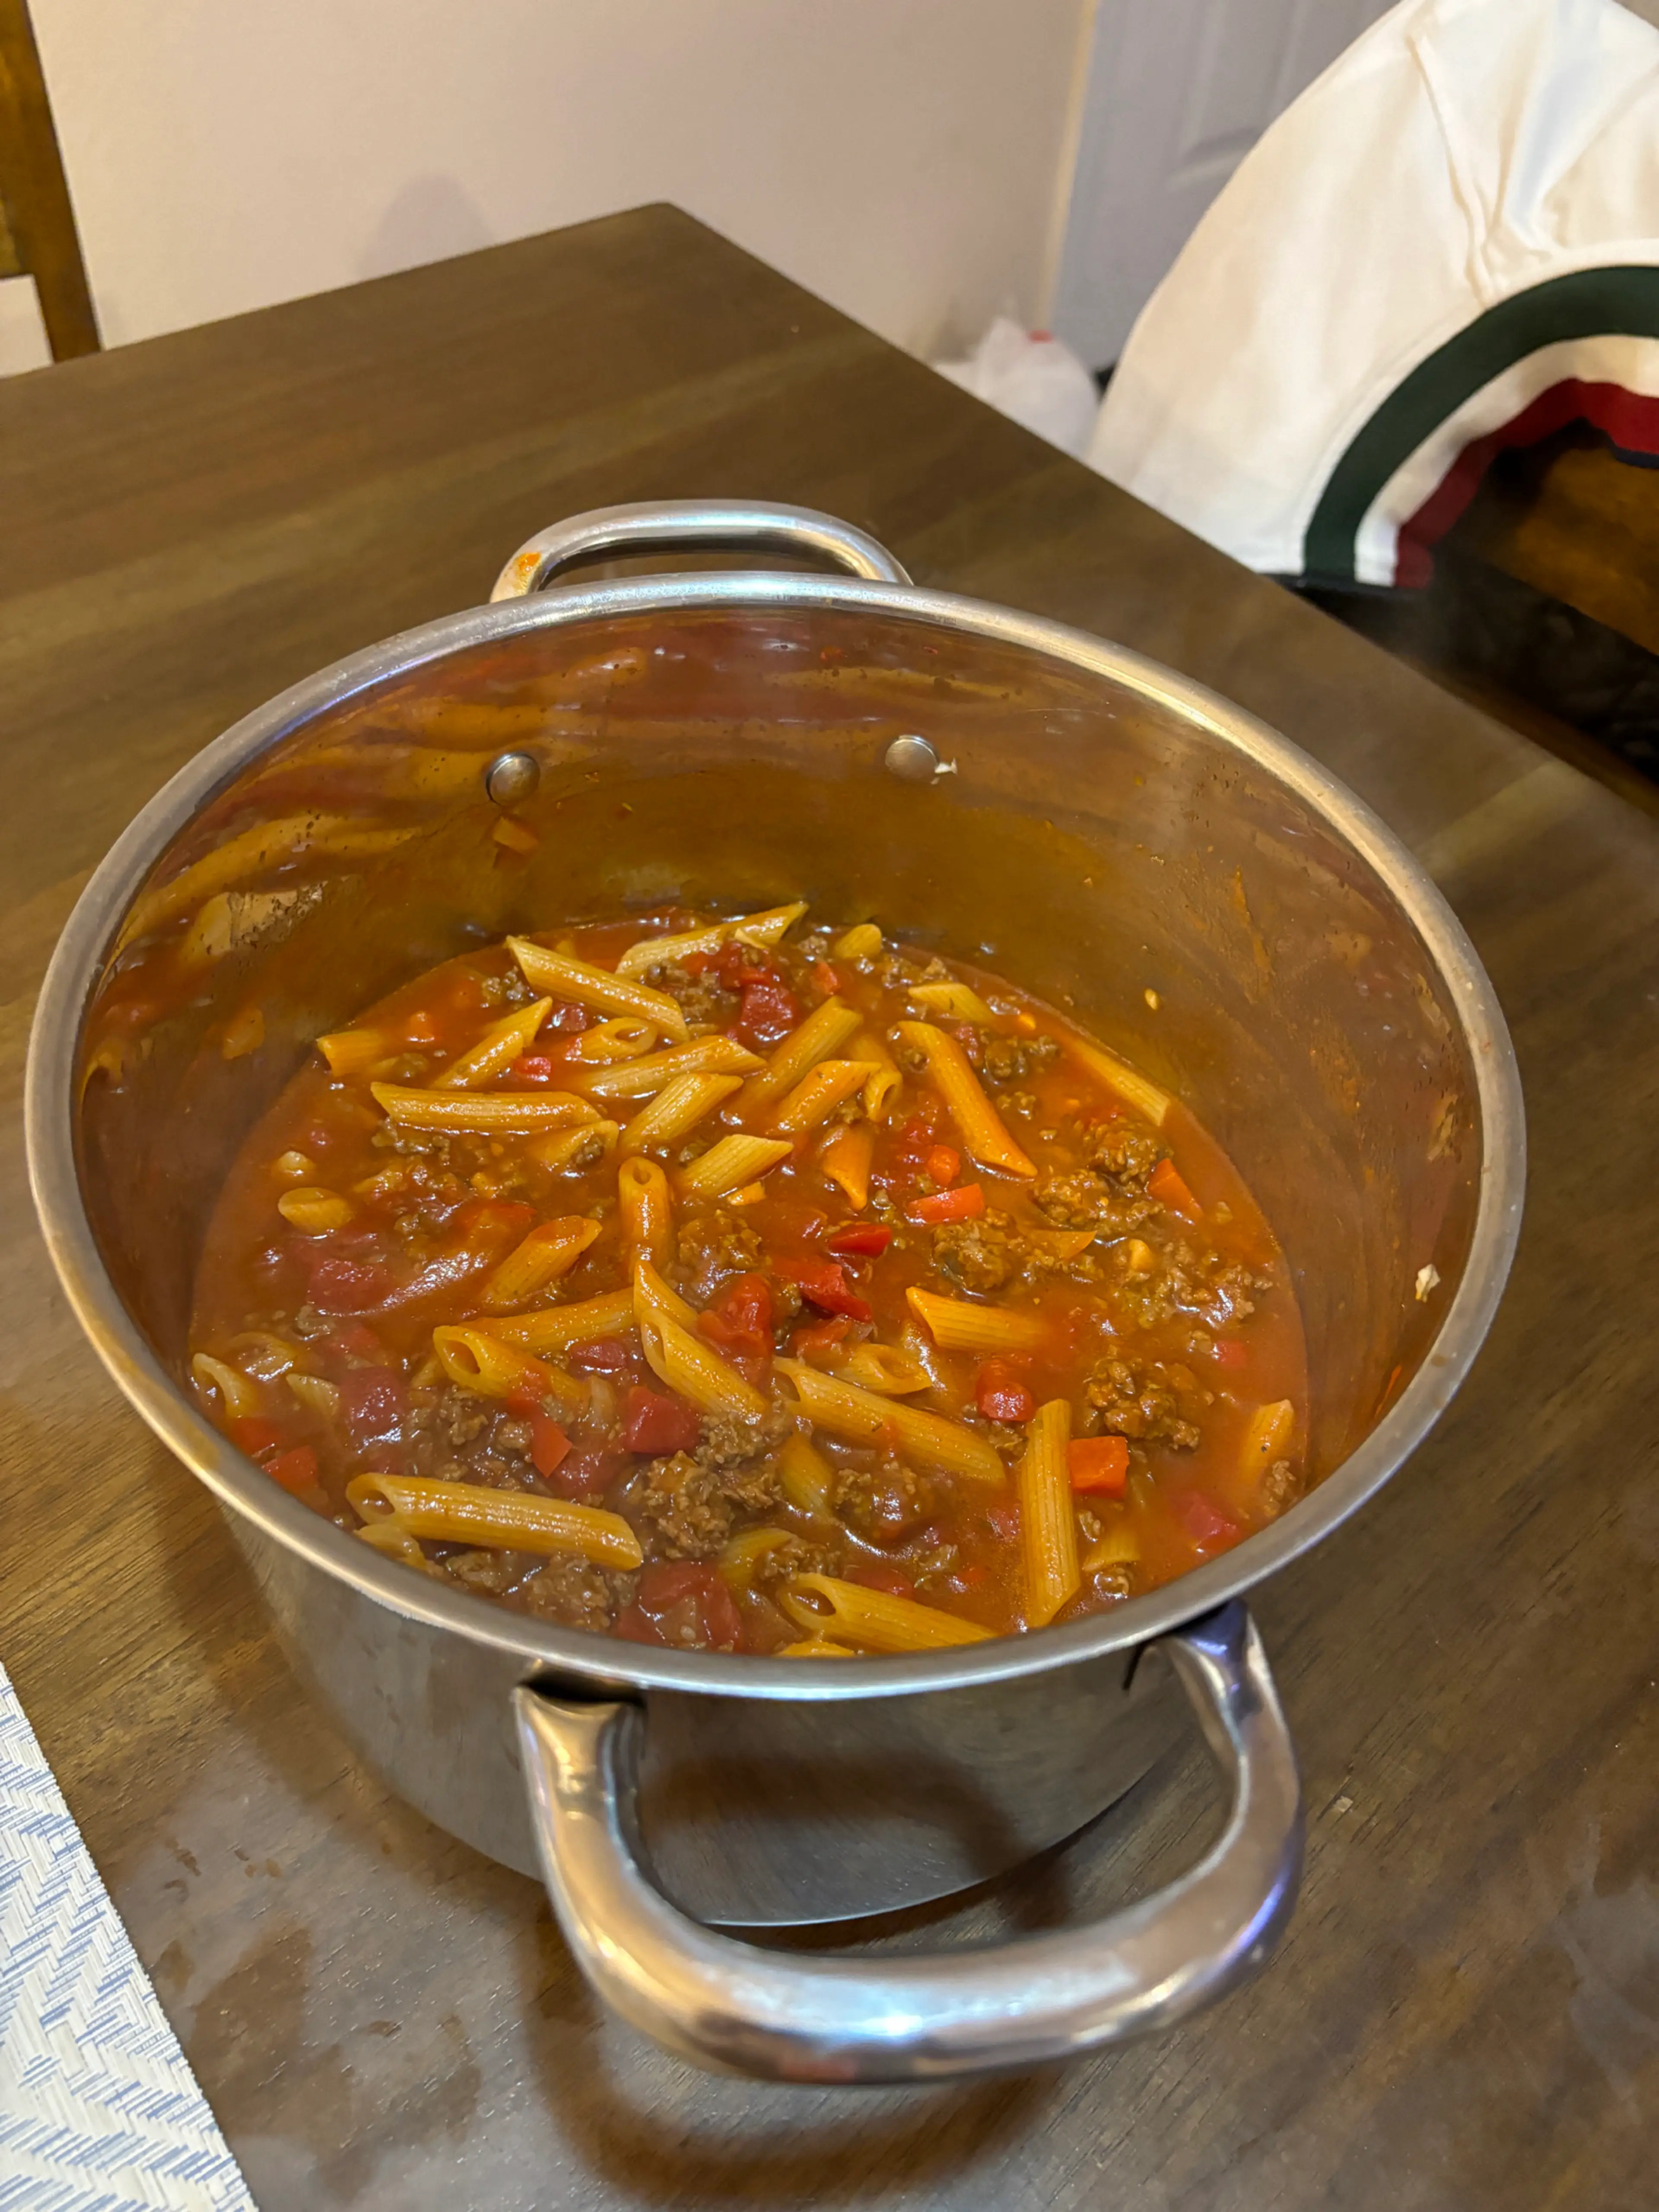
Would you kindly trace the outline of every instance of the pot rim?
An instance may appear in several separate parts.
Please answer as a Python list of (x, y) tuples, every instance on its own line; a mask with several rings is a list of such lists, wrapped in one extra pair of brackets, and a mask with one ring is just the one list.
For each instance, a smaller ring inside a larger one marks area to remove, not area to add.
[[(1460, 921), (1413, 854), (1372, 810), (1319, 763), (1249, 713), (1146, 657), (1066, 625), (950, 592), (806, 574), (742, 570), (573, 583), (441, 617), (361, 650), (305, 678), (240, 720), (171, 777), (117, 840), (83, 890), (52, 957), (33, 1022), (26, 1075), (25, 1121), (31, 1185), (48, 1248), (71, 1308), (110, 1374), (154, 1432), (217, 1498), (284, 1549), (404, 1618), (522, 1660), (527, 1678), (580, 1683), (597, 1696), (657, 1689), (804, 1701), (937, 1692), (1032, 1674), (1137, 1646), (1247, 1590), (1322, 1540), (1371, 1497), (1419, 1444), (1461, 1385), (1485, 1338), (1504, 1289), (1518, 1237), (1525, 1175), (1524, 1123), (1518, 1067), (1498, 997)], [(525, 631), (638, 614), (715, 609), (875, 611), (1013, 646), (1128, 686), (1274, 775), (1344, 838), (1382, 881), (1422, 938), (1461, 1024), (1480, 1101), (1482, 1157), (1468, 1258), (1435, 1339), (1399, 1400), (1352, 1453), (1291, 1510), (1230, 1552), (1104, 1615), (927, 1656), (854, 1658), (831, 1668), (775, 1658), (661, 1651), (530, 1621), (460, 1589), (448, 1590), (379, 1555), (276, 1485), (198, 1412), (156, 1358), (119, 1300), (96, 1248), (80, 1191), (74, 1145), (75, 1058), (90, 989), (130, 902), (170, 842), (256, 756), (331, 705), (452, 653)]]

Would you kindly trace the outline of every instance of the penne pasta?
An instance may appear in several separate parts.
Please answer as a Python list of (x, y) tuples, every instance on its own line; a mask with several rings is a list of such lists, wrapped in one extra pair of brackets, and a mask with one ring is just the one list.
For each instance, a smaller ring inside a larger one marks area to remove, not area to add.
[(445, 1325), (433, 1330), (433, 1349), (452, 1382), (474, 1395), (494, 1399), (520, 1401), (529, 1405), (551, 1401), (571, 1414), (585, 1409), (587, 1401), (586, 1386), (490, 1332), (470, 1325)]
[(1155, 1127), (1162, 1127), (1172, 1102), (1166, 1094), (1125, 1061), (1105, 1048), (1067, 1030), (1059, 1040), (1072, 1057)]
[(291, 1371), (283, 1377), (287, 1388), (307, 1411), (321, 1419), (331, 1421), (337, 1418), (341, 1406), (341, 1394), (337, 1386), (324, 1378)]
[(655, 1272), (641, 1262), (635, 1267), (635, 1319), (647, 1364), (663, 1382), (707, 1415), (735, 1415), (758, 1421), (767, 1412), (767, 1400), (716, 1352), (712, 1346), (695, 1333), (695, 1326), (678, 1318), (672, 1308), (690, 1311), (660, 1280), (649, 1280)]
[(746, 1074), (763, 1066), (762, 1059), (734, 1039), (717, 1035), (696, 1040), (590, 1073), (583, 1071), (581, 1079), (586, 1092), (602, 1102), (653, 1095), (681, 1074)]
[(264, 1401), (259, 1385), (240, 1370), (205, 1352), (194, 1353), (190, 1365), (198, 1388), (204, 1393), (216, 1393), (226, 1415), (234, 1420), (258, 1414)]
[(690, 1200), (713, 1200), (744, 1189), (790, 1156), (794, 1147), (790, 1140), (734, 1134), (720, 1139), (707, 1152), (680, 1171), (678, 1180), (681, 1196)]
[(856, 1346), (836, 1363), (834, 1370), (838, 1379), (883, 1396), (904, 1395), (933, 1388), (933, 1378), (917, 1359), (900, 1348), (870, 1340)]
[(933, 1018), (941, 1017), (978, 1024), (991, 1024), (996, 1017), (982, 998), (967, 984), (954, 981), (913, 985), (908, 988), (907, 995), (912, 1002), (924, 1009)]
[(282, 1217), (292, 1225), (312, 1236), (325, 1235), (346, 1228), (355, 1218), (356, 1210), (349, 1200), (325, 1188), (302, 1187), (283, 1192), (277, 1199), (277, 1209)]
[(1076, 1540), (1076, 1516), (1067, 1461), (1072, 1413), (1068, 1401), (1057, 1399), (1044, 1404), (1027, 1426), (1028, 1445), (1016, 1471), (1027, 1628), (1045, 1627), (1079, 1590), (1081, 1580)]
[(866, 1113), (872, 1120), (883, 1118), (889, 1098), (902, 1086), (903, 1076), (887, 1048), (873, 1031), (866, 1029), (857, 1033), (849, 1048), (851, 1057), (871, 1064), (873, 1069), (864, 1087), (863, 1102)]
[(668, 1265), (674, 1256), (673, 1203), (666, 1176), (659, 1164), (637, 1157), (623, 1161), (617, 1171), (619, 1206), (625, 1243), (635, 1255), (646, 1257), (659, 1267)]
[(807, 909), (803, 901), (750, 915), (737, 916), (690, 933), (641, 939), (626, 949), (617, 962), (617, 975), (635, 978), (663, 963), (678, 962), (695, 955), (714, 955), (726, 944), (733, 940), (763, 949), (775, 945)]
[(844, 1439), (866, 1443), (889, 1434), (894, 1447), (902, 1455), (922, 1466), (1001, 1487), (1007, 1480), (1003, 1462), (988, 1440), (962, 1424), (881, 1396), (830, 1376), (799, 1360), (780, 1358), (774, 1364), (793, 1382), (800, 1407), (814, 1425)]
[(911, 1285), (906, 1291), (907, 1303), (942, 1349), (986, 1353), (1036, 1351), (1048, 1342), (1052, 1333), (1049, 1324), (1039, 1316), (992, 1304), (983, 1304), (933, 1293)]
[(782, 1445), (778, 1460), (779, 1479), (787, 1501), (799, 1511), (816, 1518), (832, 1514), (836, 1470), (803, 1433), (793, 1430)]
[(1250, 1416), (1240, 1452), (1240, 1470), (1248, 1480), (1265, 1475), (1275, 1462), (1287, 1456), (1295, 1431), (1295, 1411), (1291, 1401), (1284, 1400), (1257, 1407)]
[(882, 931), (872, 922), (866, 922), (852, 927), (835, 941), (832, 949), (836, 957), (854, 960), (872, 959), (879, 955), (884, 946)]
[(613, 1120), (599, 1119), (580, 1123), (540, 1138), (526, 1147), (527, 1157), (556, 1173), (574, 1169), (586, 1170), (617, 1147), (621, 1126)]
[[(919, 1601), (817, 1572), (795, 1576), (776, 1595), (780, 1608), (817, 1641), (828, 1630), (874, 1651), (896, 1652), (939, 1650), (988, 1639), (992, 1632), (977, 1623)], [(819, 1598), (828, 1612), (810, 1603), (808, 1595)]]
[(868, 1078), (879, 1072), (875, 1064), (854, 1060), (825, 1059), (814, 1066), (787, 1096), (771, 1118), (769, 1127), (781, 1133), (799, 1133), (820, 1126), (835, 1109), (863, 1089)]
[(738, 1097), (738, 1113), (746, 1117), (782, 1097), (817, 1064), (836, 1054), (860, 1024), (861, 1016), (833, 996), (825, 1000), (778, 1045), (761, 1071), (750, 1077)]
[(827, 1138), (819, 1154), (819, 1163), (825, 1175), (840, 1186), (854, 1210), (862, 1210), (868, 1203), (871, 1170), (873, 1158), (874, 1132), (867, 1122), (839, 1127)]
[(622, 1130), (619, 1145), (623, 1156), (676, 1143), (741, 1086), (741, 1078), (734, 1075), (688, 1073), (676, 1077), (647, 1104), (641, 1108)]
[(1036, 1168), (1013, 1139), (983, 1090), (959, 1042), (930, 1023), (906, 1022), (896, 1024), (896, 1033), (905, 1042), (926, 1056), (929, 1075), (939, 1089), (970, 1157), (981, 1166), (1022, 1176), (1035, 1176)]
[(673, 999), (630, 979), (580, 960), (571, 953), (552, 951), (522, 937), (509, 936), (506, 943), (531, 987), (563, 1000), (590, 1006), (608, 1015), (632, 1015), (652, 1024), (659, 1032), (680, 1042), (689, 1039), (689, 1029), (683, 1012)]
[(279, 1155), (272, 1164), (272, 1171), (280, 1180), (301, 1183), (307, 1182), (316, 1172), (315, 1163), (307, 1153), (296, 1149), (290, 1149)]
[(720, 1551), (715, 1562), (722, 1577), (734, 1590), (739, 1591), (752, 1586), (757, 1571), (769, 1554), (790, 1540), (790, 1531), (776, 1525), (763, 1525), (742, 1531), (728, 1540)]
[(429, 1562), (411, 1532), (393, 1516), (365, 1522), (355, 1531), (356, 1536), (385, 1555), (429, 1575), (441, 1576), (442, 1571)]
[[(1042, 1230), (1028, 1228), (1022, 1224), (1022, 1232), (1030, 1243), (1051, 1258), (1065, 1262), (1079, 1256), (1095, 1239), (1097, 1231), (1092, 1226), (1070, 1230)], [(1151, 1249), (1142, 1245), (1140, 1249), (1144, 1251)]]
[(346, 1486), (346, 1498), (367, 1522), (392, 1518), (412, 1537), (550, 1554), (574, 1553), (599, 1565), (633, 1569), (643, 1564), (643, 1553), (635, 1531), (618, 1514), (570, 1501), (459, 1482), (409, 1478), (375, 1473), (358, 1476)]
[(570, 1093), (554, 1091), (524, 1092), (420, 1090), (378, 1082), (370, 1084), (371, 1095), (392, 1121), (401, 1125), (475, 1133), (505, 1133), (537, 1132), (597, 1120), (597, 1112), (588, 1102)]
[(489, 1026), (477, 1043), (431, 1078), (431, 1087), (441, 1090), (477, 1089), (511, 1066), (531, 1045), (551, 1009), (551, 998), (542, 998)]
[(630, 1296), (635, 1320), (641, 1300), (659, 1317), (665, 1316), (687, 1329), (696, 1329), (696, 1311), (672, 1289), (648, 1261), (635, 1261)]
[(658, 1031), (650, 1023), (634, 1016), (616, 1016), (604, 1021), (574, 1036), (566, 1048), (566, 1057), (574, 1063), (593, 1063), (604, 1066), (625, 1062), (649, 1054), (657, 1041)]
[(1108, 1566), (1133, 1565), (1138, 1562), (1140, 1555), (1139, 1539), (1127, 1518), (1122, 1518), (1094, 1542), (1082, 1558), (1081, 1569), (1085, 1574), (1093, 1574)]
[(492, 1323), (491, 1333), (500, 1340), (544, 1360), (568, 1350), (572, 1346), (629, 1333), (634, 1327), (634, 1293), (629, 1287)]
[(317, 1048), (323, 1054), (331, 1073), (341, 1078), (360, 1075), (398, 1050), (397, 1041), (374, 1030), (350, 1029), (319, 1036), (314, 1041)]
[(780, 1647), (774, 1656), (793, 1658), (850, 1658), (854, 1655), (844, 1647), (814, 1636)]
[(514, 1251), (499, 1263), (483, 1284), (480, 1302), (492, 1311), (506, 1311), (525, 1304), (568, 1270), (599, 1235), (599, 1223), (585, 1217), (569, 1216), (547, 1220), (531, 1231)]

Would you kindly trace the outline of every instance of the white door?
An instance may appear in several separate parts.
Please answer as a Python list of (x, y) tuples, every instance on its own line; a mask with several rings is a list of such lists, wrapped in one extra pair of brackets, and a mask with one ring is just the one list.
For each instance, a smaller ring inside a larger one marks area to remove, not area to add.
[(1115, 362), (1135, 318), (1210, 203), (1264, 128), (1371, 22), (1385, 12), (1392, 0), (1096, 0), (1097, 12), (1073, 186), (1052, 318), (1055, 331), (1097, 368)]

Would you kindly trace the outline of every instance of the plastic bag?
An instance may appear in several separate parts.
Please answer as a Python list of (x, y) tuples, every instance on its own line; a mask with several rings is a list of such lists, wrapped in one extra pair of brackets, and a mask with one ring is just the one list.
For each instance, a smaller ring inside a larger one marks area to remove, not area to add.
[(1080, 455), (1090, 440), (1101, 400), (1093, 376), (1069, 348), (1048, 332), (1029, 332), (1008, 317), (999, 317), (965, 360), (933, 363), (939, 373), (1049, 442), (1074, 455)]

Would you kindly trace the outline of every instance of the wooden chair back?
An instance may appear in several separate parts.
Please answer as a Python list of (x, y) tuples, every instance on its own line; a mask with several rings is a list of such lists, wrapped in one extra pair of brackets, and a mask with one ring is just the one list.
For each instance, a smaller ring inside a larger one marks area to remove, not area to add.
[(53, 359), (58, 361), (100, 349), (100, 341), (58, 140), (26, 0), (0, 0), (0, 277), (33, 276)]

